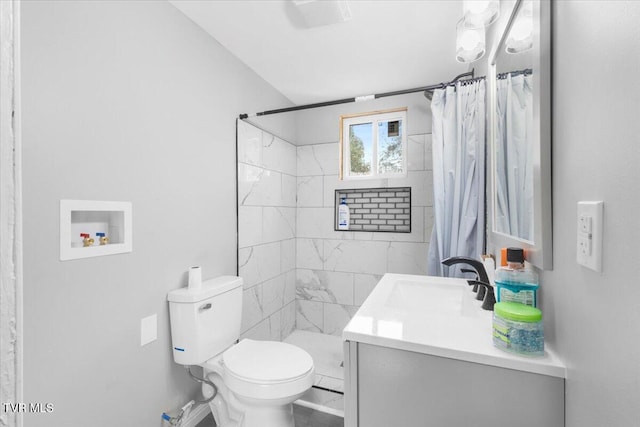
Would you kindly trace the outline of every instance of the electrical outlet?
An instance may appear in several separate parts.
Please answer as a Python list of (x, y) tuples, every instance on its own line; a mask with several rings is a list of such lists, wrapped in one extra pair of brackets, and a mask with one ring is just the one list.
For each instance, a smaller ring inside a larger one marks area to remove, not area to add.
[(601, 273), (602, 267), (602, 249), (603, 227), (603, 201), (583, 201), (578, 203), (577, 230), (577, 262), (581, 265)]
[(590, 216), (586, 215), (580, 215), (579, 218), (580, 231), (583, 233), (591, 234), (592, 230), (592, 219)]
[(583, 235), (582, 235), (578, 237), (578, 244), (579, 252), (583, 257), (587, 257), (591, 255), (591, 236)]

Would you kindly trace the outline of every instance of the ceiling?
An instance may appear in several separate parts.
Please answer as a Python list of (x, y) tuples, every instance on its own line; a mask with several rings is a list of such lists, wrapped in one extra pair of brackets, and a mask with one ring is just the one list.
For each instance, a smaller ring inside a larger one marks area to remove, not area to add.
[[(297, 105), (419, 87), (450, 80), (457, 75), (467, 71), (469, 66), (455, 62), (455, 27), (462, 14), (461, 0), (353, 0), (348, 2), (352, 18), (344, 22), (312, 27), (306, 24), (299, 8), (290, 0), (171, 0), (174, 5), (259, 75)], [(326, 3), (340, 3), (335, 1), (321, 0)]]

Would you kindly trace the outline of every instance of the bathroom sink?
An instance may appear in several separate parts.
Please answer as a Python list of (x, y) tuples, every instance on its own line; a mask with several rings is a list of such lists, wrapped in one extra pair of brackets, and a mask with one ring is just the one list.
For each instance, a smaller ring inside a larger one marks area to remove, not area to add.
[(437, 284), (435, 283), (427, 284), (416, 281), (408, 281), (402, 280), (395, 283), (385, 305), (388, 307), (406, 310), (424, 310), (441, 313), (452, 313), (459, 312), (461, 306), (462, 294), (462, 289), (458, 286), (453, 286), (445, 284)]
[(371, 343), (380, 344), (386, 340), (391, 339), (402, 348), (408, 350), (423, 348), (425, 344), (430, 348), (436, 347), (446, 349), (452, 346), (465, 348), (480, 340), (487, 341), (491, 347), (491, 331), (481, 331), (487, 326), (491, 327), (491, 312), (481, 309), (481, 301), (477, 301), (473, 292), (465, 279), (396, 274), (385, 274), (344, 330), (343, 338), (359, 340), (368, 337), (373, 337)]
[(458, 279), (454, 280), (424, 276), (418, 280), (412, 279), (407, 280), (401, 279), (394, 282), (386, 300), (384, 306), (391, 309), (408, 313), (422, 312), (429, 315), (448, 316), (476, 316), (478, 312), (478, 306), (466, 293), (471, 293), (471, 289), (467, 286), (465, 282)]
[(465, 279), (386, 273), (344, 329), (343, 334), (344, 341), (441, 357), (564, 378), (565, 369), (561, 361), (546, 347), (544, 357), (534, 358), (524, 357), (505, 352), (493, 346), (492, 335), (492, 322), (493, 312), (481, 309), (482, 302), (475, 299), (475, 295)]

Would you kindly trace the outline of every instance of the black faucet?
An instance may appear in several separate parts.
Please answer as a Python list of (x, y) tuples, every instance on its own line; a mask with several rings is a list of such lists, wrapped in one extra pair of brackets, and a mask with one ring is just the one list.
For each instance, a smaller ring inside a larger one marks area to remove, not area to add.
[[(474, 290), (477, 290), (477, 294), (476, 299), (481, 300), (493, 299), (495, 304), (495, 297), (491, 285), (489, 285), (490, 281), (482, 262), (472, 258), (459, 256), (454, 256), (442, 260), (441, 263), (447, 266), (452, 266), (456, 264), (466, 264), (473, 268), (479, 280), (468, 280), (469, 285), (474, 285)], [(490, 310), (494, 309), (492, 303), (486, 303), (487, 306), (491, 305), (491, 308), (485, 308), (485, 304), (483, 302), (483, 308)], [(485, 294), (490, 293), (490, 296)]]
[[(475, 270), (471, 269), (462, 268), (459, 270), (463, 273), (470, 273), (475, 275), (475, 277), (471, 280), (479, 280), (479, 278), (478, 274)], [(480, 287), (476, 284), (473, 288), (472, 290), (474, 293), (478, 291), (478, 287)]]
[(456, 264), (466, 264), (473, 268), (478, 275), (480, 281), (485, 283), (489, 283), (489, 279), (483, 264), (482, 262), (472, 258), (459, 256), (455, 256), (444, 259), (440, 262), (447, 266), (452, 266)]
[(494, 306), (496, 302), (494, 293), (493, 288), (490, 284), (478, 281), (473, 280), (469, 280), (467, 284), (475, 286), (480, 286), (486, 290), (486, 295), (483, 300), (482, 309), (487, 310), (493, 310)]

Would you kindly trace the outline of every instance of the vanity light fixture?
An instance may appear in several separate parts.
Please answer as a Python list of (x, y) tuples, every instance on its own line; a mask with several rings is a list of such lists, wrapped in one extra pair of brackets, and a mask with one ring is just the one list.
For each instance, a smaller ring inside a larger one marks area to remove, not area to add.
[(483, 57), (486, 49), (485, 34), (485, 28), (495, 22), (499, 16), (500, 12), (499, 0), (463, 0), (463, 18), (457, 23), (456, 34), (456, 59), (458, 62), (465, 63), (473, 62)]
[(463, 16), (467, 26), (474, 27), (487, 27), (496, 21), (500, 14), (500, 9), (499, 0), (463, 0)]
[(533, 5), (532, 1), (527, 1), (522, 6), (516, 18), (505, 42), (505, 51), (510, 54), (515, 54), (523, 52), (533, 47)]
[(485, 29), (483, 25), (475, 28), (468, 27), (465, 22), (464, 18), (457, 22), (456, 37), (456, 59), (458, 62), (465, 63), (473, 62), (481, 58), (485, 53), (486, 48), (485, 35)]
[(348, 0), (292, 0), (293, 4), (302, 18), (307, 28), (312, 28), (346, 22), (352, 20), (352, 15)]

